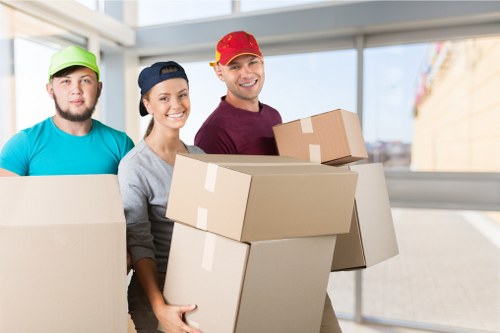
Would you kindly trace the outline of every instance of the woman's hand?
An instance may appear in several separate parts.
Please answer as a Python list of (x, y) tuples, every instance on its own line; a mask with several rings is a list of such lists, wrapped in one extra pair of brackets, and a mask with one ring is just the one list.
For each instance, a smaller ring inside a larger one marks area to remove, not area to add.
[(186, 305), (184, 306), (170, 305), (163, 303), (164, 304), (159, 304), (152, 308), (158, 320), (162, 325), (168, 333), (203, 333), (195, 328), (188, 326), (183, 320), (184, 314), (192, 311), (196, 309), (196, 305)]

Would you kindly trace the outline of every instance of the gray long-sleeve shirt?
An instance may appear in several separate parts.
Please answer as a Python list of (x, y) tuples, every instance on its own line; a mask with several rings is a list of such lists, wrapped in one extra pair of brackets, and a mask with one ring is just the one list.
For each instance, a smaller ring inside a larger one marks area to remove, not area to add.
[[(143, 139), (119, 162), (118, 175), (127, 225), (127, 248), (131, 255), (133, 263), (142, 258), (151, 258), (156, 262), (158, 272), (166, 271), (174, 222), (166, 217), (166, 210), (171, 183), (173, 166), (165, 162), (148, 147)], [(187, 146), (189, 153), (204, 153), (201, 149), (195, 146)]]

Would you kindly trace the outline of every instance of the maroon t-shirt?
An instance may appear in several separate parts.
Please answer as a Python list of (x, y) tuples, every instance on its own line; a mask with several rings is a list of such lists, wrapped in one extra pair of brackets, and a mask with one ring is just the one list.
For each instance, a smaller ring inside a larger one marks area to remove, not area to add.
[(256, 155), (278, 155), (272, 127), (283, 122), (278, 111), (267, 105), (260, 103), (260, 112), (252, 112), (234, 107), (225, 101), (225, 97), (222, 97), (219, 105), (200, 127), (195, 137), (194, 144), (210, 154), (233, 154)]

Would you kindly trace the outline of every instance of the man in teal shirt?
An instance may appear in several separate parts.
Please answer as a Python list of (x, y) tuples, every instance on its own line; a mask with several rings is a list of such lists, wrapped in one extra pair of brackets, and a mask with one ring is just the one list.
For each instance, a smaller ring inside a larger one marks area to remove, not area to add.
[(54, 100), (56, 112), (54, 116), (48, 118), (30, 128), (21, 131), (12, 137), (4, 146), (0, 154), (0, 176), (16, 176), (67, 175), (90, 174), (116, 174), (120, 160), (134, 145), (131, 139), (123, 132), (111, 128), (92, 118), (93, 113), (102, 89), (102, 84), (99, 80), (99, 69), (97, 65), (95, 55), (77, 46), (70, 46), (52, 55), (49, 71), (49, 80), (46, 86), (49, 96)]

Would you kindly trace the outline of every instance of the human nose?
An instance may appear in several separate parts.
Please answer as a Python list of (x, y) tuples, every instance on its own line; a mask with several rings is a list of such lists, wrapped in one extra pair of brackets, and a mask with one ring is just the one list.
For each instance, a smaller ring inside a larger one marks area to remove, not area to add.
[(175, 110), (179, 109), (181, 106), (181, 102), (179, 98), (177, 97), (175, 97), (171, 99), (171, 103), (170, 104), (172, 109)]
[(73, 82), (71, 85), (71, 93), (74, 94), (81, 94), (82, 92), (81, 86), (80, 82)]
[(248, 65), (247, 65), (241, 67), (241, 75), (243, 76), (247, 76), (253, 73), (251, 69)]

